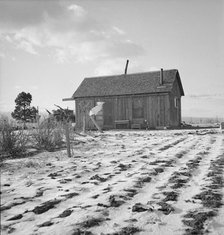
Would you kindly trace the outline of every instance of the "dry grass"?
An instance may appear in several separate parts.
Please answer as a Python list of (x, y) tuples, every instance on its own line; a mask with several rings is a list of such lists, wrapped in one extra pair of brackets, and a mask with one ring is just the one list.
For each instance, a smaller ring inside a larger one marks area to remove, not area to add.
[(63, 144), (63, 131), (61, 125), (58, 123), (53, 119), (47, 119), (42, 122), (33, 134), (34, 144), (38, 149), (44, 149), (50, 151), (52, 151), (56, 149), (61, 147)]
[(13, 157), (18, 156), (25, 153), (27, 148), (26, 147), (28, 142), (28, 138), (26, 134), (25, 134), (23, 130), (19, 130), (15, 131), (15, 128), (13, 123), (5, 120), (0, 120), (0, 151), (1, 157), (5, 157), (3, 156), (9, 157)]

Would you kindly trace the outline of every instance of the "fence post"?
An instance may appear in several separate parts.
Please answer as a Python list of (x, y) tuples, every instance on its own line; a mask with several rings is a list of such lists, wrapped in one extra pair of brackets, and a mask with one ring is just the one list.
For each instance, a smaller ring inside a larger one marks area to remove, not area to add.
[(83, 133), (85, 133), (86, 127), (86, 120), (85, 113), (84, 111), (83, 120)]
[(69, 122), (67, 121), (65, 121), (64, 124), (65, 133), (66, 139), (67, 153), (68, 157), (71, 157), (71, 153), (70, 142), (69, 127)]
[(63, 115), (62, 120), (64, 121), (62, 121), (65, 132), (66, 139), (67, 153), (68, 157), (71, 157), (70, 139), (69, 130), (69, 117), (66, 113), (65, 109), (62, 108), (58, 105), (54, 105), (59, 108), (60, 108), (61, 112), (62, 110)]

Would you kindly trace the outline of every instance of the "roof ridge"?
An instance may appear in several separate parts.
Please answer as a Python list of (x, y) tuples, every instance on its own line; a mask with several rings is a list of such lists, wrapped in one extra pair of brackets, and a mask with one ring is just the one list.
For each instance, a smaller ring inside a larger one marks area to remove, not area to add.
[[(154, 71), (141, 72), (135, 73), (123, 74), (107, 75), (96, 76), (90, 77), (86, 77), (83, 79), (98, 78), (107, 78), (114, 77), (123, 76), (136, 75), (147, 74), (151, 73), (155, 73), (160, 72), (160, 70), (156, 70)], [(164, 70), (163, 68), (163, 72), (172, 71), (179, 71), (176, 69), (168, 69)]]

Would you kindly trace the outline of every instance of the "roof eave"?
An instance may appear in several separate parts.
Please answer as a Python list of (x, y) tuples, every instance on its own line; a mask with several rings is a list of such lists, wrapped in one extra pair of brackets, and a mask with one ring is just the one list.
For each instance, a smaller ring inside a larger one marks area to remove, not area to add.
[(74, 101), (74, 98), (72, 97), (70, 98), (63, 98), (62, 101)]
[(155, 92), (145, 93), (129, 94), (123, 94), (107, 95), (103, 95), (87, 96), (81, 96), (73, 97), (73, 100), (81, 98), (87, 98), (102, 97), (113, 97), (120, 96), (118, 97), (125, 96), (136, 96), (141, 95), (139, 96), (144, 95), (150, 95), (163, 94), (167, 94), (171, 92), (172, 91), (162, 91), (160, 92)]

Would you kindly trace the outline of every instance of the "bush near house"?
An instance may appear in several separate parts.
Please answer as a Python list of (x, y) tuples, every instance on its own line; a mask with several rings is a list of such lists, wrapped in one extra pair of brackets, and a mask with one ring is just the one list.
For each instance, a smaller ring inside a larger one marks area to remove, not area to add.
[(62, 147), (64, 143), (63, 138), (64, 136), (62, 124), (53, 119), (50, 118), (43, 120), (37, 128), (33, 129), (26, 130), (18, 128), (18, 124), (9, 121), (4, 119), (0, 119), (0, 160), (8, 158), (13, 158), (25, 156), (29, 151), (29, 150), (33, 149), (52, 151)]
[(72, 110), (67, 109), (61, 110), (63, 109), (58, 109), (56, 110), (52, 110), (53, 115), (56, 120), (56, 121), (60, 122), (67, 121), (74, 123), (75, 122), (75, 118), (74, 111)]
[(15, 157), (25, 153), (26, 151), (28, 139), (26, 133), (25, 135), (24, 130), (16, 130), (15, 124), (14, 126), (13, 123), (3, 119), (1, 120), (0, 121), (0, 154), (2, 158), (3, 156), (10, 157)]
[(53, 118), (50, 118), (43, 120), (40, 124), (36, 129), (33, 134), (34, 145), (39, 149), (44, 149), (50, 151), (52, 151), (56, 149), (61, 147), (63, 144), (63, 133), (62, 126)]

